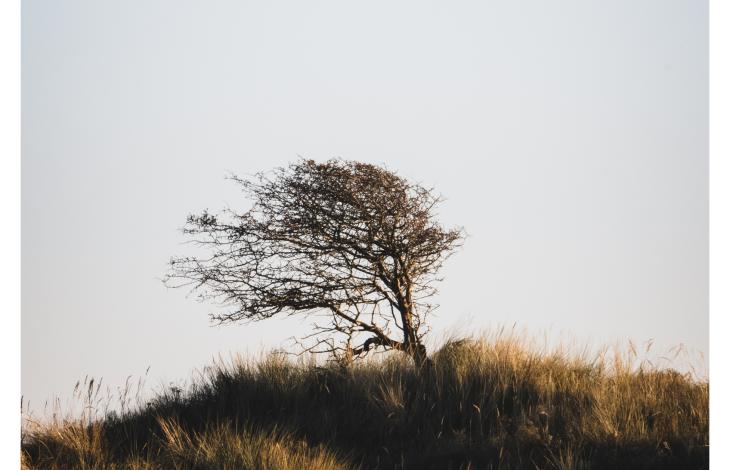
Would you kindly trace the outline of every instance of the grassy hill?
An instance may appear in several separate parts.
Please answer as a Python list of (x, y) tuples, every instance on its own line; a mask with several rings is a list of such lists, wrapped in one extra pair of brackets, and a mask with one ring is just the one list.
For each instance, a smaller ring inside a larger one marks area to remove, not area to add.
[(708, 468), (709, 450), (708, 383), (668, 370), (629, 366), (627, 358), (599, 356), (590, 360), (557, 352), (539, 353), (513, 338), (450, 341), (432, 356), (433, 366), (418, 372), (407, 360), (397, 355), (344, 367), (333, 364), (324, 367), (272, 355), (257, 363), (243, 361), (212, 367), (185, 391), (171, 387), (137, 410), (106, 414), (102, 419), (57, 420), (50, 424), (25, 427), (23, 438), (23, 466), (29, 469), (323, 469), (693, 469)]

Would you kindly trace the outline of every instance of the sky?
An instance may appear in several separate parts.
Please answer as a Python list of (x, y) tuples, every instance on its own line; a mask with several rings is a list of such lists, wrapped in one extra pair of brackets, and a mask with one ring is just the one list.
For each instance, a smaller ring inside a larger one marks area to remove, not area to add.
[(533, 333), (595, 346), (631, 339), (639, 345), (651, 340), (660, 355), (681, 344), (692, 352), (708, 353), (708, 3), (696, 0), (373, 2), (311, 1), (131, 1), (119, 2), (35, 0), (22, 2), (22, 282), (21, 385), (24, 401), (37, 411), (55, 397), (69, 397), (77, 379), (100, 376), (113, 390), (130, 376), (146, 376), (150, 388), (188, 378), (192, 370), (235, 352), (254, 355), (273, 348), (294, 348), (288, 338), (309, 332), (307, 320), (287, 318), (246, 325), (211, 326), (207, 315), (218, 310), (161, 283), (169, 259), (190, 249), (180, 231), (189, 212), (248, 207), (242, 193), (224, 176), (265, 171), (303, 157), (322, 160), (334, 157), (383, 164), (405, 177), (436, 188), (446, 198), (438, 216), (445, 226), (463, 226), (469, 238), (444, 268), (431, 341), (513, 325)]

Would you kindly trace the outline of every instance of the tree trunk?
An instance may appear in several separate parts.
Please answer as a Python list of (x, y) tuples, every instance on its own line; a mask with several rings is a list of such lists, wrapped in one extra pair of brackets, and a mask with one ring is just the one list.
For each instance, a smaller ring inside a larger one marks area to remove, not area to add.
[(417, 368), (422, 368), (428, 359), (425, 346), (419, 341), (412, 326), (411, 319), (411, 315), (403, 315), (404, 323), (404, 339), (403, 343), (405, 352), (410, 356), (411, 356)]
[(407, 307), (401, 307), (401, 317), (403, 324), (403, 348), (406, 353), (412, 357), (417, 367), (419, 367), (425, 355), (425, 348), (419, 343), (412, 325), (412, 315)]
[(420, 343), (415, 343), (411, 348), (410, 354), (414, 361), (415, 365), (417, 369), (421, 369), (425, 367), (429, 360), (427, 354), (426, 349), (424, 345)]

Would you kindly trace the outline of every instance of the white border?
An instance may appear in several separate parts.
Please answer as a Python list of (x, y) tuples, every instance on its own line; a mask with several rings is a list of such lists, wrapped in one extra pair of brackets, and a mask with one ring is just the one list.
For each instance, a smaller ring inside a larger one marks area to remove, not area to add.
[(726, 25), (730, 17), (730, 4), (724, 0), (710, 0), (710, 7), (710, 393), (711, 415), (710, 422), (711, 468), (728, 468), (727, 451), (723, 449), (728, 440), (728, 420), (730, 416), (730, 384), (725, 361), (730, 355), (730, 342), (727, 338), (730, 310), (730, 253), (728, 242), (730, 238), (730, 225), (728, 221), (730, 168), (728, 164), (730, 126), (730, 95), (727, 90), (730, 77), (728, 62), (728, 46), (730, 39)]
[(20, 271), (21, 267), (20, 244), (20, 55), (20, 1), (0, 1), (0, 69), (0, 212), (3, 222), (0, 232), (0, 294), (3, 304), (0, 337), (2, 364), (2, 384), (0, 388), (0, 419), (1, 423), (0, 448), (3, 468), (20, 468), (20, 294)]

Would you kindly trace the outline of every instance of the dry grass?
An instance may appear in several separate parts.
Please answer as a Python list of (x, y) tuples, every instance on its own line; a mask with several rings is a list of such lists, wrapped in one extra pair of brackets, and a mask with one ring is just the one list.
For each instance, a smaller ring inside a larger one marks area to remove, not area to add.
[(274, 354), (259, 362), (237, 361), (208, 368), (188, 390), (169, 388), (145, 405), (119, 413), (105, 412), (102, 419), (57, 420), (50, 424), (26, 427), (23, 438), (24, 465), (30, 469), (79, 468), (146, 468), (342, 469), (346, 468), (597, 469), (631, 468), (680, 469), (708, 468), (708, 383), (670, 370), (658, 370), (646, 365), (633, 366), (633, 355), (582, 357), (559, 351), (539, 352), (516, 337), (499, 337), (487, 339), (450, 341), (433, 355), (433, 368), (417, 372), (405, 358), (392, 356), (347, 367), (291, 361)]

